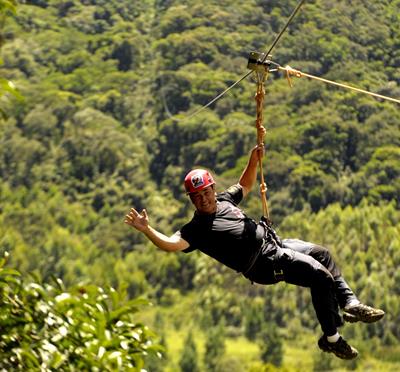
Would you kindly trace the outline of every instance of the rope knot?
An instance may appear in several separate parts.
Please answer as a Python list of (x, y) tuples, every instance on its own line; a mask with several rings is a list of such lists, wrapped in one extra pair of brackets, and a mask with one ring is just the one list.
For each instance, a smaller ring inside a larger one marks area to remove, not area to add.
[(260, 190), (261, 194), (265, 194), (266, 193), (268, 189), (267, 188), (267, 184), (264, 182), (260, 184)]
[(288, 65), (286, 65), (284, 69), (286, 72), (286, 77), (289, 85), (292, 89), (293, 86), (292, 82), (291, 77), (294, 76), (299, 78), (302, 77), (302, 73), (298, 70), (292, 68)]

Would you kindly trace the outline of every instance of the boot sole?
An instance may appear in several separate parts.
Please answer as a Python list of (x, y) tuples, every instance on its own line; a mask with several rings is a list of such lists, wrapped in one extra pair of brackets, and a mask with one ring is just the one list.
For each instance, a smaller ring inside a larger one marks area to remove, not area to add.
[(345, 312), (343, 314), (343, 319), (347, 322), (351, 323), (355, 323), (359, 321), (366, 323), (373, 323), (383, 318), (384, 314), (385, 313), (380, 314), (362, 317), (358, 317), (355, 315)]
[(337, 357), (343, 360), (349, 360), (354, 359), (358, 356), (358, 352), (356, 349), (352, 348), (353, 352), (352, 354), (345, 354), (338, 352), (335, 350), (331, 348), (325, 347), (323, 345), (319, 345), (320, 350), (321, 350), (326, 353), (331, 353), (335, 355)]
[(359, 353), (355, 353), (351, 355), (346, 355), (334, 352), (335, 351), (322, 350), (323, 352), (330, 353), (334, 354), (334, 355), (340, 359), (345, 360), (351, 360), (357, 358), (358, 354)]

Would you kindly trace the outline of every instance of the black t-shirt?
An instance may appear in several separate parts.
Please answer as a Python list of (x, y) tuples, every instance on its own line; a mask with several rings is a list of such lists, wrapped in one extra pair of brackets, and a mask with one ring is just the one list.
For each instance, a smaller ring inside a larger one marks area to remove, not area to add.
[(237, 206), (243, 198), (242, 188), (239, 184), (230, 187), (224, 192), (217, 194), (217, 209), (215, 213), (210, 215), (200, 215), (195, 213), (192, 220), (180, 229), (181, 237), (191, 245), (182, 252), (188, 253), (197, 249), (210, 256), (227, 266), (237, 271), (241, 272), (245, 271), (254, 256), (260, 247), (263, 234), (260, 231), (260, 225), (257, 232), (257, 223), (253, 220), (245, 215)]

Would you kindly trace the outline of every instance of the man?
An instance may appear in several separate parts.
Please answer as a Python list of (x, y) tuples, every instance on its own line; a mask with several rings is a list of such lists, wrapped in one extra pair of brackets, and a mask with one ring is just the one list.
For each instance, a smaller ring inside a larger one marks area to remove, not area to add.
[(140, 214), (133, 207), (124, 222), (140, 231), (159, 248), (166, 251), (179, 251), (190, 252), (198, 249), (227, 266), (241, 273), (252, 282), (263, 284), (273, 284), (280, 281), (311, 288), (312, 302), (322, 329), (323, 334), (318, 343), (319, 348), (326, 352), (330, 352), (343, 359), (353, 359), (358, 355), (358, 351), (347, 343), (338, 333), (337, 328), (343, 324), (342, 318), (339, 314), (339, 305), (343, 311), (343, 319), (349, 322), (361, 321), (368, 323), (374, 322), (385, 316), (383, 311), (360, 303), (341, 275), (340, 271), (329, 252), (326, 248), (296, 239), (280, 239), (276, 233), (263, 218), (257, 223), (247, 216), (236, 206), (250, 191), (256, 182), (258, 158), (264, 155), (264, 145), (258, 145), (251, 151), (248, 163), (237, 184), (218, 194), (215, 193), (215, 183), (211, 174), (205, 169), (195, 169), (188, 173), (184, 182), (185, 188), (196, 210), (192, 220), (169, 238), (149, 225), (148, 215), (144, 208)]

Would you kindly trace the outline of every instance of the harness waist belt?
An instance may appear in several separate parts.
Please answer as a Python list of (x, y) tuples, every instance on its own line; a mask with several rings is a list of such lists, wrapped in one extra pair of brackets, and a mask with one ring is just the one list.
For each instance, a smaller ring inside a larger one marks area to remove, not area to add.
[(262, 239), (262, 241), (261, 245), (254, 253), (250, 259), (246, 268), (242, 271), (243, 275), (245, 275), (250, 272), (257, 260), (261, 253), (266, 256), (271, 256), (277, 253), (277, 247), (275, 242), (273, 241), (267, 236)]
[[(265, 256), (272, 256), (277, 253), (278, 247), (282, 247), (282, 243), (281, 240), (274, 230), (261, 218), (260, 222), (257, 224), (256, 233), (256, 240), (260, 242), (259, 248), (254, 252), (249, 261), (246, 267), (241, 271), (244, 276), (250, 272), (257, 260), (261, 253)], [(283, 280), (283, 273), (281, 269), (274, 267), (274, 275), (277, 281)]]

